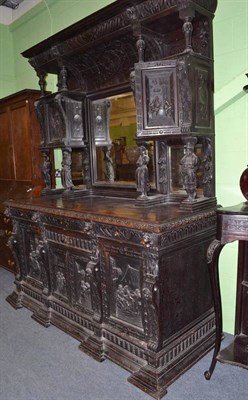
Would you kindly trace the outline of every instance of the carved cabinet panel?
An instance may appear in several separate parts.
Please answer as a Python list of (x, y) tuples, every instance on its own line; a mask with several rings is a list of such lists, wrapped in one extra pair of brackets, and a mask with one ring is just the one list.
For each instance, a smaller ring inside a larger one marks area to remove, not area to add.
[(85, 102), (84, 94), (77, 94), (66, 91), (51, 95), (47, 98), (43, 97), (36, 102), (36, 111), (42, 130), (42, 137), (41, 144), (43, 148), (52, 147), (61, 147), (65, 146), (80, 147), (84, 144), (85, 132), (84, 124)]
[(137, 105), (137, 136), (141, 137), (171, 136), (185, 134), (212, 134), (213, 130), (212, 97), (211, 62), (204, 59), (196, 55), (181, 55), (174, 59), (163, 60), (148, 62), (140, 62), (135, 65), (135, 93), (138, 100)]

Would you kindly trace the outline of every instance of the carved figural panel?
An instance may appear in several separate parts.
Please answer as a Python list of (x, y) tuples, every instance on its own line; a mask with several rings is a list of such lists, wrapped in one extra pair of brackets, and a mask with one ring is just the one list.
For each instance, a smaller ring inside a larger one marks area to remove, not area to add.
[(145, 137), (170, 136), (194, 133), (201, 134), (212, 133), (212, 114), (211, 110), (212, 102), (211, 71), (211, 63), (207, 61), (199, 56), (186, 54), (178, 56), (176, 59), (170, 59), (161, 61), (145, 62), (140, 62), (135, 65), (135, 79), (136, 85), (135, 89), (137, 112), (137, 137)]
[(106, 317), (112, 320), (121, 323), (125, 321), (136, 327), (142, 328), (141, 289), (141, 274), (142, 260), (138, 258), (135, 258), (135, 255), (139, 257), (141, 256), (134, 250), (127, 248), (122, 249), (115, 246), (104, 246), (107, 251), (104, 261), (106, 270), (101, 272), (106, 275), (107, 283), (107, 289), (104, 297), (105, 305), (109, 304), (106, 309)]

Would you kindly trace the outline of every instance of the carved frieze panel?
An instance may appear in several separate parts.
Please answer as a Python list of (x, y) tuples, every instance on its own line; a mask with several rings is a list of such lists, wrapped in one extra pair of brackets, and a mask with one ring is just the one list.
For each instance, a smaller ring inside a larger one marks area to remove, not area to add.
[(56, 216), (43, 213), (35, 213), (34, 216), (34, 221), (39, 221), (43, 224), (48, 225), (55, 227), (64, 228), (75, 231), (80, 231), (88, 234), (93, 228), (93, 227), (92, 223), (88, 222), (87, 219), (88, 219), (85, 215), (83, 221), (80, 219), (67, 218), (62, 216)]
[(47, 241), (55, 242), (61, 245), (73, 247), (77, 249), (82, 250), (85, 252), (92, 253), (93, 249), (94, 246), (91, 238), (89, 237), (84, 237), (81, 235), (74, 236), (67, 234), (65, 234), (60, 231), (50, 230), (46, 229), (45, 233)]
[(204, 231), (209, 230), (214, 232), (216, 224), (216, 211), (211, 211), (187, 218), (186, 218), (174, 223), (172, 222), (170, 225), (169, 230), (165, 232), (161, 235), (160, 242), (161, 247), (168, 246), (174, 243), (182, 240), (193, 235), (199, 234), (199, 233)]

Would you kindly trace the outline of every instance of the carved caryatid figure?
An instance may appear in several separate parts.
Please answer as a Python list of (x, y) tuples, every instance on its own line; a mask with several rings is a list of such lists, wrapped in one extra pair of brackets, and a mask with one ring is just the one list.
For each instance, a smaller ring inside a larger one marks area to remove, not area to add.
[(61, 173), (61, 179), (63, 187), (67, 190), (71, 190), (74, 185), (73, 185), (71, 173), (71, 149), (65, 149), (61, 152), (63, 152), (63, 157)]
[(149, 177), (148, 168), (147, 166), (149, 162), (149, 158), (148, 151), (145, 146), (141, 145), (139, 148), (140, 155), (136, 164), (137, 165), (136, 174), (137, 192), (141, 193), (142, 194), (138, 197), (147, 197), (147, 193), (149, 189)]
[(195, 138), (194, 140), (190, 140), (186, 142), (186, 147), (185, 145), (186, 152), (180, 163), (181, 165), (183, 184), (188, 196), (186, 200), (190, 202), (191, 202), (195, 201), (196, 197), (196, 188), (197, 184), (196, 179), (196, 172), (198, 165), (198, 158), (195, 154), (194, 152), (194, 148)]
[(43, 152), (43, 156), (42, 173), (45, 185), (45, 189), (51, 189), (51, 174), (50, 176), (51, 170), (51, 163), (49, 157), (49, 152)]

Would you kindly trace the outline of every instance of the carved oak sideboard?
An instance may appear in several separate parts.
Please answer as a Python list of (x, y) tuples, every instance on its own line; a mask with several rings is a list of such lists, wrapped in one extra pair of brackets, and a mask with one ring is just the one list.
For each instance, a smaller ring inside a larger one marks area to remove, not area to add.
[(52, 323), (79, 340), (81, 349), (100, 361), (108, 358), (132, 372), (129, 381), (157, 399), (166, 393), (166, 387), (209, 350), (213, 344), (215, 329), (211, 292), (205, 255), (215, 231), (215, 211), (206, 211), (193, 215), (179, 211), (175, 205), (163, 205), (157, 210), (144, 211), (120, 199), (112, 200), (98, 197), (73, 200), (54, 200), (35, 199), (26, 204), (10, 202), (6, 213), (13, 220), (14, 230), (11, 243), (20, 271), (16, 278), (16, 290), (7, 299), (16, 308), (24, 306), (33, 311), (33, 318), (46, 327)]
[[(217, 4), (217, 0), (118, 0), (103, 9), (33, 47), (23, 53), (38, 74), (41, 94), (35, 105), (42, 132), (40, 150), (43, 156), (42, 171), (45, 186), (40, 197), (26, 201), (8, 201), (6, 215), (14, 223), (10, 243), (18, 268), (15, 291), (7, 299), (16, 308), (24, 306), (33, 311), (33, 318), (45, 326), (54, 324), (79, 340), (81, 349), (100, 361), (108, 358), (130, 371), (129, 381), (155, 398), (160, 399), (166, 392), (168, 385), (213, 347), (215, 327), (211, 290), (207, 267), (206, 251), (215, 236), (216, 224), (213, 93), (213, 60), (212, 21)], [(58, 80), (58, 92), (47, 95), (45, 91), (47, 74), (55, 74)], [(55, 165), (60, 156), (61, 165)]]

